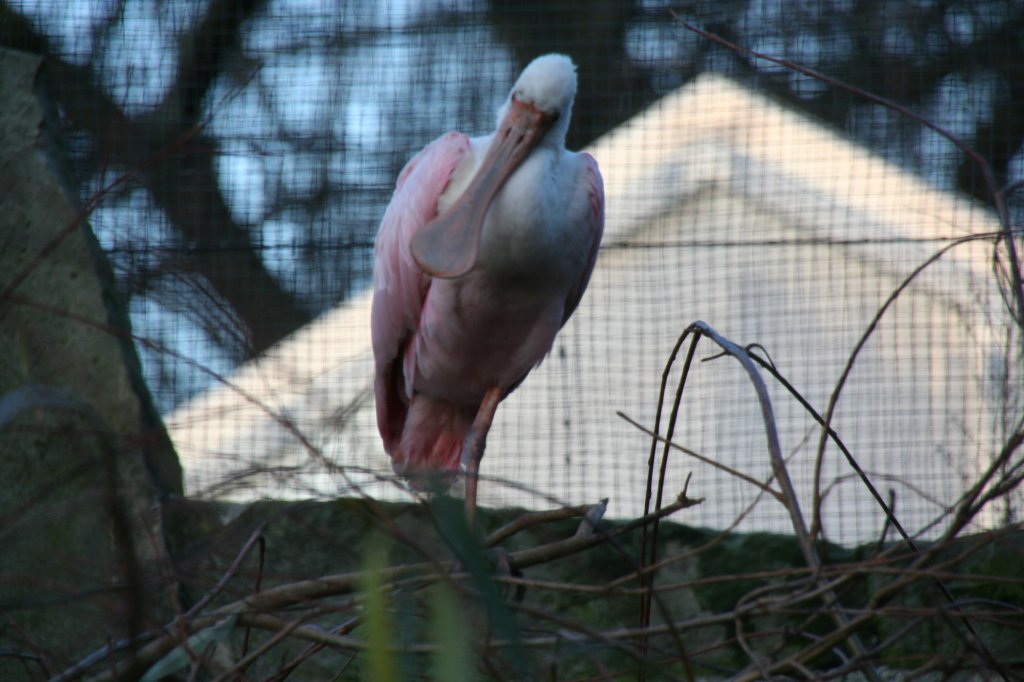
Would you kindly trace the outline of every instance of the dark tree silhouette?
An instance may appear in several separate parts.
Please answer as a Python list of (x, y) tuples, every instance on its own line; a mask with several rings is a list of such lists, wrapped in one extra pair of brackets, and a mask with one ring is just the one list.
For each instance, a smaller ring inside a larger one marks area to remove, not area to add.
[[(217, 142), (203, 132), (202, 102), (223, 66), (227, 54), (237, 50), (243, 24), (265, 4), (265, 0), (218, 0), (210, 4), (204, 17), (184, 40), (190, 48), (181, 50), (176, 68), (176, 79), (157, 108), (143, 117), (130, 117), (98, 84), (94, 65), (76, 65), (55, 57), (48, 64), (58, 102), (70, 126), (90, 134), (97, 157), (138, 173), (137, 180), (146, 188), (180, 237), (181, 249), (175, 261), (177, 267), (204, 278), (230, 310), (229, 317), (241, 323), (243, 343), (237, 345), (247, 357), (258, 354), (313, 317), (309, 311), (269, 273), (245, 226), (235, 223), (219, 188), (215, 166)], [(7, 4), (0, 7), (0, 44), (48, 54), (52, 52), (47, 38)]]

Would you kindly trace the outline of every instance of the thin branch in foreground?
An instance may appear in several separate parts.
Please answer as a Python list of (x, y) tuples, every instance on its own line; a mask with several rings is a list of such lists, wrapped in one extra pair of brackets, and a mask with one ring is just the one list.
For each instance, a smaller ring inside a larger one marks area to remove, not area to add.
[[(360, 640), (328, 633), (321, 629), (294, 623), (271, 616), (273, 612), (291, 609), (332, 597), (349, 595), (360, 589), (363, 578), (362, 571), (327, 576), (273, 587), (210, 611), (190, 613), (190, 618), (182, 623), (171, 623), (161, 634), (147, 633), (148, 641), (132, 653), (139, 664), (155, 663), (196, 632), (215, 626), (228, 616), (237, 616), (236, 627), (249, 626), (264, 629), (290, 628), (292, 637), (350, 649), (360, 649), (363, 645)], [(520, 550), (507, 555), (510, 566), (522, 569), (564, 558), (600, 545), (674, 513), (703, 502), (681, 497), (656, 512), (640, 517), (609, 530), (576, 535), (537, 547)], [(389, 585), (401, 580), (414, 580), (418, 588), (426, 586), (450, 573), (455, 564), (451, 561), (435, 561), (387, 567), (379, 571), (382, 584)], [(62, 681), (80, 678), (88, 668), (80, 663), (53, 679)], [(108, 671), (93, 678), (94, 682), (111, 682), (124, 679), (128, 671)], [(97, 664), (94, 654), (89, 660)], [(458, 574), (454, 578), (465, 577)]]
[[(783, 457), (771, 401), (765, 384), (754, 362), (743, 348), (721, 335), (705, 322), (697, 321), (688, 326), (684, 334), (691, 331), (710, 339), (739, 362), (746, 372), (754, 387), (761, 409), (772, 469), (781, 489), (782, 501), (789, 514), (796, 537), (807, 564), (817, 575), (821, 571), (821, 562), (800, 510), (799, 499), (791, 480)], [(827, 587), (823, 597), (825, 609), (840, 631), (845, 631), (847, 636), (838, 641), (846, 641), (854, 656), (865, 659), (864, 673), (874, 682), (880, 679), (877, 672), (865, 656), (865, 648), (839, 605), (838, 597)]]
[(669, 440), (667, 436), (662, 436), (642, 425), (621, 411), (615, 411), (616, 415), (648, 436), (699, 461), (752, 485), (769, 495), (779, 502), (784, 503), (784, 495), (769, 485), (730, 466), (701, 454), (675, 442)]

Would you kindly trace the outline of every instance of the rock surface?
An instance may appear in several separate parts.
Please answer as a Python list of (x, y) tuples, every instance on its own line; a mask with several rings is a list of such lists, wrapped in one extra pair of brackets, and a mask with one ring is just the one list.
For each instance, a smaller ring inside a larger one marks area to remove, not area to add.
[(180, 467), (142, 381), (125, 308), (119, 301), (112, 272), (87, 223), (88, 211), (69, 189), (54, 128), (58, 121), (47, 96), (44, 60), (37, 56), (0, 49), (0, 249), (0, 482), (0, 607), (5, 619), (0, 626), (0, 648), (18, 652), (18, 656), (0, 657), (0, 679), (21, 679), (26, 671), (54, 670), (84, 649), (148, 625), (164, 593), (140, 580), (166, 561), (160, 509), (162, 498), (182, 492)]

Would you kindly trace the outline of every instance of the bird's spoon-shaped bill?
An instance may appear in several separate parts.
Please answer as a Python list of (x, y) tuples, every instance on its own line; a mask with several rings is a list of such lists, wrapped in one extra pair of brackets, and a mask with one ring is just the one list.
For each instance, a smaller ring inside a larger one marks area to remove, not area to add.
[(557, 118), (557, 114), (548, 114), (529, 104), (513, 98), (507, 114), (502, 121), (483, 160), (472, 181), (456, 201), (444, 212), (425, 225), (413, 238), (410, 245), (413, 258), (424, 272), (437, 278), (455, 278), (466, 274), (475, 266), (479, 250), (481, 228), (487, 211), (495, 196), (509, 177), (539, 142)]

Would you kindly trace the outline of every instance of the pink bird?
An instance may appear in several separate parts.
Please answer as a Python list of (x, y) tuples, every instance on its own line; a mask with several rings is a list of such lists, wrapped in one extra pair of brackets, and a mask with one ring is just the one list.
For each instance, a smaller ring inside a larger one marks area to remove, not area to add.
[(578, 305), (594, 267), (604, 223), (603, 183), (596, 161), (589, 154), (568, 152), (564, 146), (577, 85), (574, 62), (562, 55), (544, 55), (530, 63), (517, 81), (500, 111), (497, 130), (493, 135), (473, 138), (457, 132), (446, 133), (417, 154), (402, 171), (376, 237), (372, 319), (377, 425), (395, 472), (409, 479), (413, 486), (448, 485), (465, 470), (467, 516), (472, 520), (475, 510), (478, 472), (487, 434), (497, 406), (549, 352), (556, 335)]

